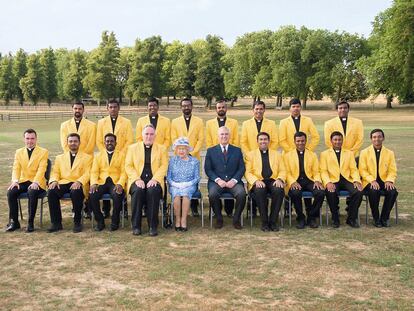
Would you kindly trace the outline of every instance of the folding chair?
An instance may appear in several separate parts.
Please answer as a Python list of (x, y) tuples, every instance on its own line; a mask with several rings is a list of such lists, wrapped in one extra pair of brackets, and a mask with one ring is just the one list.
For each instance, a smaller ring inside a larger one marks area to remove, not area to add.
[[(350, 194), (348, 191), (344, 190), (340, 190), (338, 195), (339, 199), (344, 198), (346, 199), (347, 198), (351, 195)], [(326, 199), (326, 224), (328, 227), (329, 223), (329, 205)], [(358, 217), (357, 219), (359, 225), (360, 223), (360, 219), (359, 208), (358, 211)]]
[[(124, 198), (122, 202), (122, 206), (121, 213), (120, 218), (121, 216), (121, 225), (123, 229), (125, 225), (125, 219), (123, 215), (124, 215), (126, 202), (126, 196), (124, 196)], [(106, 193), (101, 197), (100, 201), (112, 201), (112, 197), (111, 197), (110, 193)], [(92, 229), (94, 226), (94, 217), (93, 212), (92, 210), (92, 215), (91, 219), (92, 223)]]
[[(190, 200), (197, 200), (200, 202), (201, 212), (201, 219), (202, 227), (204, 227), (204, 206), (203, 197), (201, 192), (198, 188), (197, 190), (193, 195), (192, 199)], [(173, 225), (174, 223), (174, 209), (172, 206), (171, 211), (171, 221)]]
[[(249, 192), (248, 195), (249, 208), (247, 216), (248, 218), (250, 215), (250, 226), (253, 227), (253, 204), (254, 194), (251, 192)], [(283, 227), (283, 213), (282, 208), (280, 208), (279, 215), (280, 222), (280, 226)], [(267, 194), (267, 204), (269, 205), (270, 201), (271, 203), (271, 198), (270, 194)]]
[[(368, 224), (369, 216), (369, 204), (368, 193), (364, 191), (363, 195), (366, 205), (366, 224)], [(393, 207), (395, 211), (395, 224), (398, 224), (398, 196), (395, 202)], [(380, 191), (380, 196), (383, 197), (385, 196), (385, 192), (384, 191)]]
[[(231, 193), (225, 192), (221, 194), (220, 198), (222, 206), (224, 207), (224, 201), (227, 200), (232, 200), (235, 202), (236, 200)], [(209, 207), (210, 226), (212, 229), (213, 217), (213, 212), (211, 204)], [(243, 226), (243, 215), (241, 215), (241, 226)]]
[[(291, 227), (292, 223), (292, 202), (290, 196), (286, 196), (285, 199), (287, 198), (288, 202), (289, 214), (289, 227)], [(313, 199), (313, 193), (310, 191), (302, 191), (302, 199), (304, 199), (308, 198)], [(319, 214), (320, 226), (322, 226), (322, 213), (323, 203), (320, 209)]]

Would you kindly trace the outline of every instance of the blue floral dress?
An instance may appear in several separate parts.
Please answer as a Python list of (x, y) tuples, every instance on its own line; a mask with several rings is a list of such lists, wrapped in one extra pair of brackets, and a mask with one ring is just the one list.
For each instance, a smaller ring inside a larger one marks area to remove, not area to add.
[(174, 156), (170, 158), (167, 175), (167, 179), (169, 190), (173, 200), (177, 196), (186, 196), (191, 199), (194, 194), (197, 190), (200, 179), (200, 167), (199, 160), (189, 155), (187, 160), (183, 160), (178, 156)]

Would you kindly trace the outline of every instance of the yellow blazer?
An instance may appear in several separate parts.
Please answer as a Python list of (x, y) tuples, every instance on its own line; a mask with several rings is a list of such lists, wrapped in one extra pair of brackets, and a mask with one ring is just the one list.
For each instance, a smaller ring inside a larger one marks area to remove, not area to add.
[(117, 150), (115, 150), (112, 156), (110, 165), (108, 161), (108, 156), (106, 151), (102, 151), (95, 155), (91, 171), (90, 182), (91, 186), (93, 184), (103, 185), (109, 176), (113, 180), (114, 184), (118, 184), (125, 188), (126, 181), (125, 164), (125, 155)]
[[(292, 150), (297, 150), (294, 141), (294, 135), (296, 132), (296, 128), (293, 120), (291, 116), (290, 116), (280, 121), (279, 130), (279, 143), (285, 153)], [(304, 116), (300, 116), (300, 125), (299, 130), (303, 132), (307, 135), (307, 139), (306, 148), (310, 150), (310, 151), (314, 151), (319, 142), (320, 138), (319, 134), (311, 118)]]
[[(125, 171), (128, 179), (127, 192), (133, 183), (140, 178), (145, 163), (145, 154), (144, 147), (143, 143), (139, 142), (129, 146), (126, 156), (125, 165)], [(153, 176), (152, 179), (156, 180), (160, 185), (164, 192), (164, 179), (166, 175), (168, 166), (168, 153), (164, 146), (156, 143), (154, 143), (152, 147), (151, 158), (151, 168)]]
[(200, 160), (200, 152), (203, 145), (204, 135), (204, 127), (202, 119), (193, 115), (192, 114), (190, 123), (189, 132), (187, 129), (184, 117), (182, 116), (172, 120), (171, 125), (171, 144), (179, 137), (183, 136), (188, 138), (191, 147), (193, 147), (193, 151), (190, 154)]
[[(359, 159), (359, 170), (362, 180), (363, 187), (375, 180), (376, 180), (377, 172), (375, 151), (372, 145), (362, 150)], [(397, 175), (397, 170), (394, 152), (383, 146), (380, 151), (379, 172), (379, 176), (383, 182), (389, 181), (395, 183)]]
[(74, 118), (66, 121), (61, 124), (60, 131), (60, 139), (62, 148), (64, 152), (69, 151), (67, 143), (67, 138), (68, 134), (72, 133), (76, 133), (80, 135), (80, 143), (79, 150), (88, 154), (93, 155), (95, 146), (96, 138), (96, 124), (82, 117), (82, 119), (79, 126), (79, 130), (76, 129), (76, 124)]
[(320, 172), (322, 180), (323, 185), (326, 186), (330, 182), (335, 183), (339, 181), (341, 175), (347, 180), (352, 183), (355, 182), (360, 182), (360, 176), (358, 171), (353, 153), (351, 151), (344, 149), (341, 150), (340, 165), (339, 164), (334, 150), (331, 148), (322, 152), (320, 156)]
[[(257, 139), (257, 135), (258, 133), (256, 123), (254, 118), (249, 119), (243, 122), (240, 140), (240, 145), (244, 155), (247, 155), (249, 152), (258, 148)], [(266, 132), (270, 135), (270, 140), (269, 149), (276, 150), (278, 149), (279, 142), (278, 141), (278, 133), (277, 128), (275, 122), (267, 118), (263, 118), (262, 122), (261, 131)]]
[[(170, 145), (170, 133), (171, 123), (169, 119), (163, 116), (159, 115), (158, 116), (156, 132), (156, 137), (155, 142), (163, 145), (168, 149)], [(148, 115), (138, 119), (136, 126), (136, 140), (137, 142), (141, 142), (143, 141), (142, 136), (142, 131), (144, 127), (145, 126), (151, 123), (150, 121), (150, 117)]]
[[(263, 180), (262, 173), (262, 159), (259, 148), (251, 151), (247, 154), (245, 160), (245, 164), (246, 168), (245, 177), (247, 181), (249, 191), (253, 187), (254, 183), (258, 180)], [(271, 178), (276, 179), (280, 179), (286, 182), (286, 172), (284, 163), (281, 155), (277, 151), (269, 149), (269, 162), (272, 172)]]
[(82, 184), (83, 191), (86, 197), (89, 189), (90, 171), (92, 165), (93, 157), (86, 153), (82, 152), (78, 152), (76, 156), (72, 168), (71, 165), (70, 156), (70, 152), (65, 152), (57, 156), (56, 157), (53, 167), (49, 183), (56, 181), (60, 184), (65, 184), (78, 181)]
[(363, 135), (364, 133), (362, 121), (356, 118), (348, 117), (346, 135), (344, 135), (343, 129), (341, 121), (339, 117), (336, 117), (332, 119), (325, 122), (324, 129), (324, 134), (325, 144), (327, 148), (332, 147), (330, 140), (330, 136), (332, 132), (337, 131), (341, 132), (344, 136), (343, 148), (352, 151), (355, 157), (359, 155), (359, 150), (363, 143)]
[[(218, 125), (217, 118), (213, 118), (215, 119), (208, 120), (206, 123), (206, 149), (207, 149), (218, 144), (219, 143), (218, 138)], [(225, 126), (229, 128), (230, 132), (230, 139), (229, 143), (236, 146), (239, 146), (238, 122), (237, 120), (230, 118), (227, 117), (226, 120)]]
[[(289, 190), (292, 184), (298, 180), (300, 172), (299, 169), (299, 158), (297, 154), (297, 150), (295, 149), (284, 154), (283, 156), (286, 169), (287, 177), (287, 190)], [(316, 154), (312, 151), (306, 149), (304, 155), (304, 167), (306, 175), (311, 181), (317, 181), (322, 182), (319, 170), (319, 162)]]
[(126, 153), (127, 147), (133, 143), (133, 134), (132, 125), (130, 120), (119, 115), (117, 119), (115, 129), (115, 133), (112, 129), (112, 123), (109, 115), (108, 116), (98, 121), (97, 128), (96, 140), (96, 144), (100, 152), (101, 151), (106, 150), (104, 144), (104, 138), (107, 133), (112, 133), (117, 136), (117, 143), (116, 150), (123, 152), (121, 153)]
[(15, 155), (12, 172), (12, 181), (20, 183), (27, 182), (25, 181), (37, 182), (42, 189), (46, 190), (46, 184), (45, 173), (47, 168), (48, 152), (49, 151), (36, 145), (33, 151), (30, 160), (29, 159), (26, 147), (21, 148), (15, 151)]

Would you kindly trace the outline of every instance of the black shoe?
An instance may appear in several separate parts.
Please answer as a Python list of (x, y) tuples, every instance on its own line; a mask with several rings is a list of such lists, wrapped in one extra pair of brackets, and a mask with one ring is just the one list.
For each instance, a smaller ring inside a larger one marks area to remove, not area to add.
[(63, 229), (61, 222), (60, 224), (52, 224), (50, 228), (48, 229), (47, 230), (48, 233), (51, 233), (59, 231)]
[(234, 215), (230, 212), (228, 213), (226, 213), (228, 218), (232, 218), (233, 216)]
[(109, 231), (117, 231), (119, 228), (119, 226), (112, 224), (111, 225), (109, 229)]
[(105, 224), (104, 222), (101, 222), (97, 223), (97, 224), (94, 229), (96, 231), (101, 231), (105, 228)]
[(133, 228), (132, 234), (136, 236), (142, 235), (141, 234), (141, 229), (137, 228), (135, 228), (134, 230)]
[(349, 219), (347, 219), (346, 221), (346, 225), (347, 224), (353, 228), (360, 228), (359, 223), (358, 225), (357, 221)]
[(390, 223), (389, 220), (381, 220), (382, 227), (388, 227), (386, 228), (390, 227)]
[(175, 227), (175, 231), (181, 231), (182, 228), (179, 226), (180, 227)]
[(270, 230), (270, 228), (266, 225), (262, 225), (261, 230), (264, 232), (269, 232)]
[(158, 235), (157, 229), (153, 228), (150, 228), (149, 231), (149, 236), (154, 237)]
[(310, 228), (314, 228), (312, 229), (318, 228), (319, 225), (317, 224), (316, 219), (310, 219), (309, 224)]
[(339, 228), (340, 226), (340, 222), (338, 221), (333, 221), (332, 223), (332, 227), (335, 228)]
[(305, 227), (305, 220), (303, 219), (301, 219), (296, 226), (297, 229), (304, 229)]
[(82, 224), (78, 223), (80, 224), (76, 224), (75, 222), (73, 229), (73, 233), (78, 233), (82, 232)]
[(278, 224), (271, 224), (269, 228), (271, 231), (278, 232), (280, 229)]
[(26, 232), (30, 233), (34, 231), (34, 226), (33, 222), (29, 222), (26, 229)]
[(217, 219), (215, 226), (216, 229), (220, 229), (223, 228), (223, 220), (221, 219)]
[(382, 227), (382, 222), (379, 220), (374, 220), (374, 223), (373, 223), (375, 227), (380, 228)]
[(20, 223), (18, 222), (11, 221), (11, 223), (9, 223), (5, 230), (7, 232), (12, 232), (18, 229), (20, 229)]
[(241, 222), (237, 222), (233, 224), (234, 228), (237, 230), (241, 230), (242, 228), (241, 224), (239, 223)]
[(187, 232), (188, 230), (188, 228), (186, 227), (181, 227), (180, 231), (183, 232)]

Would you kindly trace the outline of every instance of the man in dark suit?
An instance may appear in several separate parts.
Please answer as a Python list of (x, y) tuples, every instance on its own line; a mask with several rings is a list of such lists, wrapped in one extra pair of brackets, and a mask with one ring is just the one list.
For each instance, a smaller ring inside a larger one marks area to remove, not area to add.
[(205, 161), (205, 171), (209, 179), (208, 184), (209, 200), (217, 218), (215, 227), (219, 229), (223, 227), (223, 219), (221, 211), (220, 196), (225, 192), (232, 194), (236, 201), (235, 208), (235, 212), (233, 216), (233, 225), (235, 229), (242, 229), (240, 220), (245, 204), (246, 198), (246, 194), (242, 180), (241, 180), (245, 172), (245, 165), (243, 159), (241, 149), (229, 144), (230, 134), (230, 130), (224, 126), (218, 129), (219, 144), (212, 147), (208, 148)]

